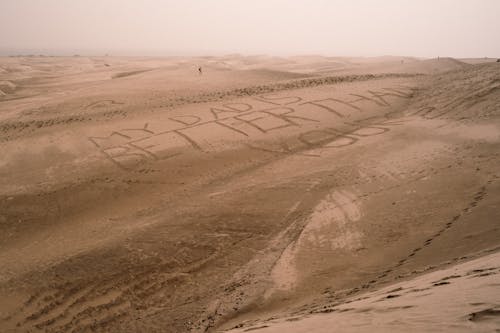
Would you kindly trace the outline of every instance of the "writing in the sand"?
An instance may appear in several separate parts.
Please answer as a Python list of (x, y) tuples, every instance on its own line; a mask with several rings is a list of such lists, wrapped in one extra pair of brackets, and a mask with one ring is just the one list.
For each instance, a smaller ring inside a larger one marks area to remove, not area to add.
[[(255, 97), (251, 102), (239, 103), (228, 103), (218, 106), (210, 107), (204, 112), (194, 115), (181, 115), (168, 117), (154, 123), (154, 129), (149, 122), (133, 128), (125, 128), (114, 131), (105, 136), (93, 136), (88, 138), (102, 153), (106, 157), (118, 167), (128, 170), (143, 162), (170, 159), (189, 152), (209, 152), (218, 150), (217, 144), (221, 142), (240, 144), (246, 144), (250, 147), (266, 151), (266, 147), (258, 147), (247, 143), (253, 138), (268, 134), (272, 135), (299, 134), (299, 141), (303, 144), (310, 145), (327, 140), (331, 141), (336, 137), (342, 138), (350, 142), (355, 139), (345, 135), (345, 131), (325, 127), (329, 120), (338, 120), (344, 127), (350, 124), (347, 120), (354, 114), (358, 114), (371, 107), (389, 107), (393, 98), (409, 98), (412, 93), (412, 88), (399, 87), (395, 88), (384, 88), (378, 91), (368, 91), (363, 94), (348, 94), (349, 98), (326, 97), (307, 101), (297, 96), (281, 96), (271, 95)], [(303, 133), (295, 130), (307, 126), (315, 129)]]

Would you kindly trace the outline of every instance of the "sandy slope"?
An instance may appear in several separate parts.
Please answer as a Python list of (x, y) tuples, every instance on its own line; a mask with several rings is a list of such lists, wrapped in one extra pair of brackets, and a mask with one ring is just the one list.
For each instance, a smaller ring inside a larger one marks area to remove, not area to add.
[[(313, 314), (302, 316), (295, 316), (283, 319), (272, 319), (249, 328), (232, 330), (229, 332), (319, 332), (431, 332), (439, 331), (446, 332), (495, 332), (500, 325), (500, 307), (498, 303), (498, 296), (500, 265), (500, 256), (497, 252), (474, 260), (427, 274), (352, 298), (346, 299), (343, 304), (327, 306)], [(326, 314), (316, 314), (321, 312)]]
[[(356, 295), (470, 258), (471, 254), (499, 246), (499, 155), (500, 66), (496, 63), (468, 64), (452, 59), (419, 60), (408, 58), (353, 59), (314, 57), (273, 58), (233, 56), (214, 58), (3, 58), (0, 62), (0, 150), (0, 332), (36, 332), (162, 332), (205, 331), (252, 327), (270, 317), (299, 316), (341, 304)], [(196, 73), (199, 65), (203, 66), (203, 76)], [(500, 301), (493, 296), (492, 307)]]

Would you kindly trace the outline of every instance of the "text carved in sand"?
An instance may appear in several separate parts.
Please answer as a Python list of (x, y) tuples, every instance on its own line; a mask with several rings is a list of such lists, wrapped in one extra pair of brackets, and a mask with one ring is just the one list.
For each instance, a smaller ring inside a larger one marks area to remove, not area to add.
[[(293, 154), (305, 149), (319, 146), (323, 148), (338, 148), (354, 144), (362, 137), (383, 134), (389, 130), (387, 122), (383, 128), (380, 124), (361, 125), (361, 121), (351, 122), (342, 122), (335, 126), (321, 126), (325, 118), (338, 121), (350, 117), (351, 113), (360, 113), (364, 111), (362, 103), (379, 107), (390, 107), (389, 98), (409, 98), (411, 93), (400, 87), (396, 88), (384, 88), (380, 91), (369, 91), (365, 94), (348, 94), (353, 98), (344, 99), (329, 97), (307, 101), (297, 96), (276, 97), (270, 96), (259, 96), (254, 100), (271, 104), (271, 108), (259, 108), (249, 103), (229, 103), (209, 108), (209, 119), (204, 119), (199, 115), (187, 115), (171, 116), (165, 120), (166, 127), (173, 128), (168, 130), (152, 130), (148, 123), (134, 128), (127, 128), (114, 131), (106, 136), (97, 136), (88, 138), (101, 152), (108, 159), (121, 169), (130, 170), (142, 162), (169, 159), (180, 155), (188, 151), (208, 152), (205, 133), (220, 130), (226, 131), (227, 135), (235, 135), (241, 139), (248, 139), (293, 128), (300, 129), (307, 125), (315, 125), (320, 128), (298, 133), (297, 142), (292, 149), (286, 142), (281, 142), (278, 150), (268, 147), (262, 147), (249, 143), (245, 143), (248, 147), (268, 152)], [(302, 154), (308, 156), (319, 156), (312, 154)]]

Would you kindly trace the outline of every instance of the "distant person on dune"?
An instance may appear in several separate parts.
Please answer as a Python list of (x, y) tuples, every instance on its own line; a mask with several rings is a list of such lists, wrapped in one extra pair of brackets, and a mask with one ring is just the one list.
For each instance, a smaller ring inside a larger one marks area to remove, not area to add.
[(201, 65), (198, 69), (199, 73), (199, 75), (202, 75), (202, 69)]

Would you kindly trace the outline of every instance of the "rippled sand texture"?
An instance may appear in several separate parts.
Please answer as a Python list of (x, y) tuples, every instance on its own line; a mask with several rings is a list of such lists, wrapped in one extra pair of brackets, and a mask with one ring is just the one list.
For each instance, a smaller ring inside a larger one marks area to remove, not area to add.
[(347, 331), (373, 331), (372, 323), (379, 323), (381, 331), (425, 331), (432, 329), (486, 331), (498, 324), (498, 262), (500, 202), (500, 65), (472, 59), (465, 61), (447, 58), (424, 60), (398, 57), (360, 58), (235, 56), (188, 58), (47, 57), (0, 58), (0, 332), (207, 332), (256, 329), (265, 326), (262, 331), (310, 331), (333, 326), (332, 321)]

